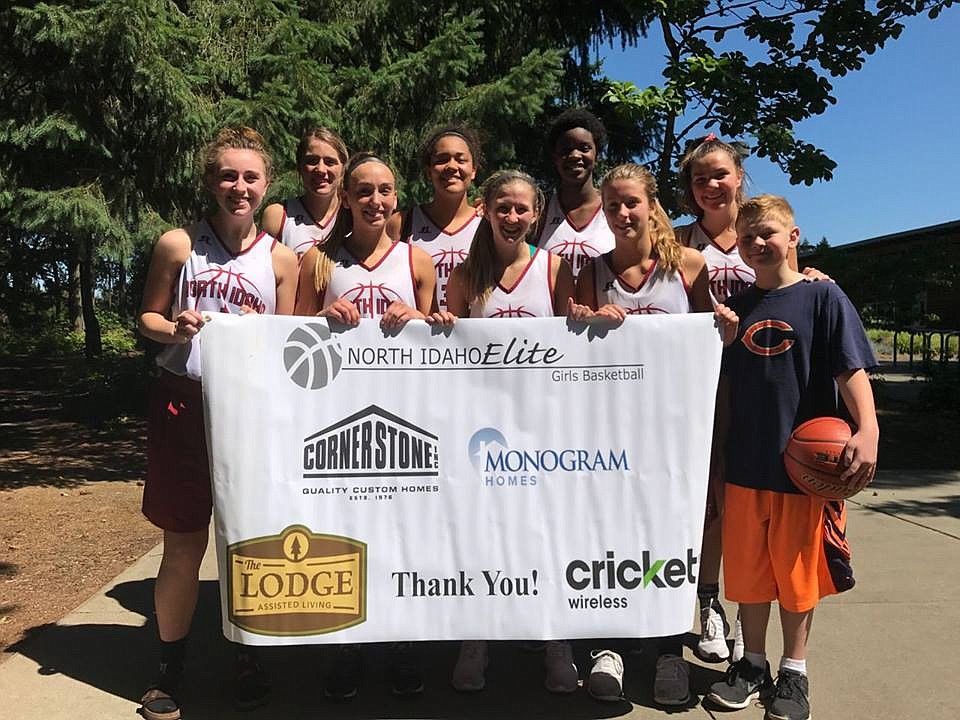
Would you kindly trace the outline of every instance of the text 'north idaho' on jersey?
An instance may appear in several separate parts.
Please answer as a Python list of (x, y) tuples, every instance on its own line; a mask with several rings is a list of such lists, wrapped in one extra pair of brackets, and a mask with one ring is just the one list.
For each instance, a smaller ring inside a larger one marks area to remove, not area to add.
[(362, 318), (379, 319), (393, 302), (399, 301), (413, 308), (417, 307), (412, 254), (414, 249), (407, 243), (395, 242), (374, 265), (369, 266), (357, 260), (343, 246), (337, 250), (336, 261), (324, 294), (324, 308), (340, 297), (356, 305)]
[(441, 311), (447, 310), (446, 286), (453, 269), (466, 260), (472, 240), (481, 220), (480, 216), (474, 216), (457, 230), (449, 233), (437, 226), (418, 205), (411, 210), (410, 235), (406, 239), (410, 244), (423, 250), (429, 254), (433, 263), (437, 282), (436, 289), (438, 304)]

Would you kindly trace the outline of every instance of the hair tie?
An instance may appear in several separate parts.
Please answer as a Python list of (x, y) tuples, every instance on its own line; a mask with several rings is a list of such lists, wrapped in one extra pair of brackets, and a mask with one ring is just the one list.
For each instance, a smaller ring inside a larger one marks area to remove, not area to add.
[(713, 141), (717, 141), (718, 139), (715, 133), (709, 132), (704, 138), (701, 144), (705, 144), (705, 143)]

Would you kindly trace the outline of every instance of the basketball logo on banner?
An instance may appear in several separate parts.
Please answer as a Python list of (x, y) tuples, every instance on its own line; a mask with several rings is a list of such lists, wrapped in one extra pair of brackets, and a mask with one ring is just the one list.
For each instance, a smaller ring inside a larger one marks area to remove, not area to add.
[(335, 379), (342, 367), (342, 350), (339, 342), (332, 334), (327, 326), (317, 323), (309, 323), (295, 329), (288, 337), (283, 348), (283, 356), (284, 366), (290, 379), (299, 386), (305, 389), (314, 390), (325, 387)]

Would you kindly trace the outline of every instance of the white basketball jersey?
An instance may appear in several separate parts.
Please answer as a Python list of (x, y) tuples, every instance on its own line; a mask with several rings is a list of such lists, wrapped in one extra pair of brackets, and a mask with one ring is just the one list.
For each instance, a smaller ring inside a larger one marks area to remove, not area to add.
[(395, 242), (374, 266), (368, 266), (356, 259), (342, 245), (338, 250), (334, 267), (324, 294), (323, 307), (329, 306), (337, 298), (344, 298), (356, 304), (362, 318), (379, 319), (392, 302), (399, 301), (413, 308), (417, 309), (415, 276), (413, 266), (413, 247), (407, 243)]
[(710, 292), (715, 302), (722, 303), (730, 296), (739, 293), (755, 282), (755, 273), (743, 260), (736, 245), (728, 251), (724, 251), (707, 236), (699, 221), (677, 229), (677, 236), (680, 242), (701, 252), (705, 259), (710, 282)]
[(612, 266), (612, 253), (607, 253), (593, 262), (596, 296), (598, 307), (607, 304), (617, 304), (626, 309), (628, 314), (664, 314), (687, 313), (691, 311), (687, 286), (680, 271), (666, 272), (656, 260), (644, 277), (638, 287), (633, 287), (619, 274), (615, 272)]
[(332, 216), (325, 225), (317, 222), (298, 197), (283, 202), (283, 215), (279, 240), (296, 253), (298, 260), (312, 247), (316, 244), (321, 243), (327, 238), (335, 222), (336, 215)]
[(554, 193), (550, 198), (543, 226), (538, 243), (540, 247), (560, 256), (569, 263), (575, 278), (589, 259), (609, 252), (614, 248), (615, 239), (602, 212), (602, 204), (590, 221), (582, 227), (575, 227), (560, 205), (558, 194)]
[(472, 303), (470, 309), (470, 317), (479, 318), (495, 318), (550, 317), (554, 315), (553, 298), (553, 284), (550, 265), (550, 253), (541, 249), (531, 247), (532, 256), (524, 269), (511, 288), (505, 288), (501, 283), (496, 285), (483, 305), (476, 302)]
[[(242, 306), (247, 306), (262, 314), (274, 314), (276, 310), (276, 282), (271, 253), (276, 240), (262, 231), (250, 246), (239, 254), (232, 253), (220, 240), (207, 220), (203, 218), (190, 233), (191, 252), (180, 273), (170, 317), (175, 318), (182, 310), (190, 309), (202, 313), (228, 313), (239, 314)], [(202, 336), (202, 331), (190, 343), (166, 345), (156, 360), (159, 366), (177, 375), (186, 375), (198, 381), (201, 376), (199, 340)]]
[(449, 233), (436, 226), (419, 205), (411, 209), (410, 236), (404, 239), (414, 246), (420, 248), (429, 254), (433, 263), (437, 280), (436, 293), (440, 310), (447, 311), (446, 294), (446, 286), (450, 275), (454, 268), (466, 259), (472, 240), (481, 220), (480, 216), (474, 216), (454, 232)]

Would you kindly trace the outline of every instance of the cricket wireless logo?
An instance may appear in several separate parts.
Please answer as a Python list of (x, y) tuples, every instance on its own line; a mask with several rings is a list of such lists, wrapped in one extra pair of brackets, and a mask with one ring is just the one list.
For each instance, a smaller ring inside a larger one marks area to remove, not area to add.
[(697, 584), (696, 566), (699, 560), (692, 548), (687, 548), (685, 558), (657, 558), (648, 550), (642, 551), (639, 561), (631, 558), (618, 560), (612, 550), (607, 550), (602, 560), (573, 560), (566, 566), (565, 577), (568, 586), (581, 594), (567, 598), (571, 610), (579, 610), (628, 608), (627, 596), (609, 596), (603, 591), (678, 588), (685, 584)]
[(367, 592), (367, 544), (351, 538), (313, 533), (302, 525), (293, 525), (274, 535), (241, 541), (228, 546), (229, 621), (250, 633), (275, 636), (293, 636), (323, 634), (357, 625), (366, 620)]
[(480, 475), (484, 485), (492, 487), (515, 486), (534, 486), (544, 477), (544, 473), (574, 473), (629, 472), (630, 467), (625, 449), (569, 448), (513, 449), (499, 429), (487, 427), (475, 432), (468, 443), (468, 452), (472, 465)]
[(371, 405), (305, 438), (302, 453), (303, 477), (307, 479), (391, 478), (403, 477), (436, 478), (439, 474), (439, 445), (437, 436), (375, 405)]

